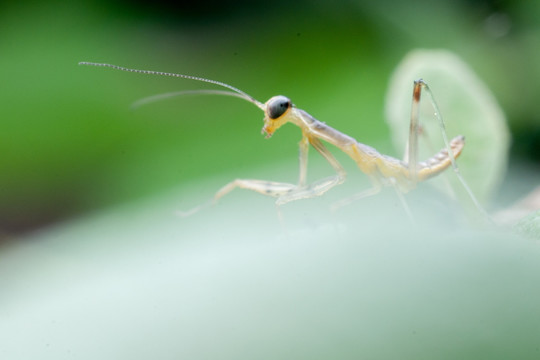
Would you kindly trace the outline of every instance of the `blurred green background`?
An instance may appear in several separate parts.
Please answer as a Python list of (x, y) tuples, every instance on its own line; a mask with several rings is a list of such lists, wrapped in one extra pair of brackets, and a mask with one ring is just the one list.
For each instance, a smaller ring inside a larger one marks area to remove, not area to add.
[[(413, 48), (446, 48), (460, 55), (490, 87), (506, 113), (513, 136), (509, 176), (524, 170), (536, 177), (540, 172), (540, 117), (537, 104), (540, 91), (540, 2), (536, 1), (294, 1), (219, 1), (170, 3), (165, 2), (89, 1), (2, 1), (0, 5), (0, 237), (12, 237), (60, 221), (148, 197), (187, 183), (227, 172), (240, 177), (251, 177), (253, 167), (276, 162), (296, 163), (298, 129), (287, 126), (268, 141), (260, 133), (262, 114), (258, 108), (236, 99), (215, 97), (188, 97), (160, 102), (132, 111), (129, 106), (137, 99), (163, 92), (207, 87), (189, 80), (144, 76), (76, 65), (80, 61), (106, 62), (130, 67), (184, 73), (223, 81), (239, 88), (262, 101), (280, 93), (289, 97), (300, 107), (342, 131), (391, 155), (402, 156), (390, 146), (388, 130), (384, 122), (384, 96), (391, 72), (406, 53)], [(295, 181), (295, 173), (285, 180)]]
[[(394, 149), (384, 119), (386, 94), (391, 75), (405, 55), (414, 49), (448, 49), (462, 58), (491, 89), (507, 115), (513, 138), (509, 170), (493, 204), (508, 205), (537, 185), (540, 174), (540, 116), (537, 107), (540, 82), (540, 1), (217, 1), (188, 3), (89, 1), (0, 1), (0, 240), (0, 359), (9, 359), (393, 359), (539, 359), (540, 250), (538, 243), (504, 229), (462, 226), (462, 208), (426, 186), (406, 196), (420, 225), (412, 228), (392, 190), (332, 215), (328, 209), (331, 202), (364, 188), (356, 180), (368, 182), (341, 153), (333, 151), (350, 173), (350, 180), (325, 196), (283, 206), (285, 226), (280, 227), (271, 199), (240, 190), (217, 205), (182, 220), (173, 213), (209, 199), (218, 187), (235, 176), (296, 181), (299, 129), (286, 125), (269, 140), (260, 134), (263, 114), (255, 106), (231, 97), (186, 97), (166, 100), (131, 110), (134, 100), (170, 91), (213, 87), (184, 79), (148, 76), (76, 65), (80, 61), (106, 62), (136, 68), (191, 74), (219, 80), (240, 88), (261, 101), (281, 93), (320, 120), (388, 154), (401, 158), (403, 149)], [(310, 158), (310, 180), (329, 175), (329, 165), (313, 152)], [(479, 147), (471, 141), (465, 151)]]

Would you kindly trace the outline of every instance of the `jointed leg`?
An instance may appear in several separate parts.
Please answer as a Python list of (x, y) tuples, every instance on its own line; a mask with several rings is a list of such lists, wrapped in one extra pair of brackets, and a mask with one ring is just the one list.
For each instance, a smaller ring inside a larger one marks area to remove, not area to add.
[(279, 197), (293, 190), (297, 186), (293, 184), (276, 182), (262, 180), (244, 179), (237, 179), (222, 187), (214, 196), (214, 202), (216, 202), (221, 198), (236, 188), (246, 189), (260, 193), (267, 196)]
[(291, 191), (297, 187), (297, 185), (286, 183), (275, 182), (262, 180), (242, 179), (237, 179), (222, 187), (215, 195), (213, 199), (207, 202), (187, 211), (178, 211), (177, 214), (183, 217), (189, 216), (208, 206), (217, 202), (221, 198), (236, 188), (251, 190), (268, 196), (279, 197)]
[(415, 91), (416, 89), (417, 83), (420, 89), (424, 89), (428, 96), (433, 108), (440, 127), (443, 140), (451, 161), (452, 167), (457, 177), (478, 210), (481, 213), (487, 218), (489, 219), (489, 217), (485, 211), (476, 198), (474, 194), (470, 188), (461, 174), (455, 159), (454, 153), (452, 150), (446, 133), (445, 124), (434, 97), (432, 91), (424, 81), (421, 79), (415, 82)]
[(418, 159), (418, 144), (419, 122), (420, 106), (421, 90), (424, 83), (421, 79), (414, 82), (412, 106), (411, 109), (411, 119), (409, 131), (409, 138), (405, 152), (405, 162), (408, 164), (411, 181), (415, 184), (417, 180), (418, 171), (417, 167)]
[(395, 181), (395, 179), (391, 179), (392, 181), (392, 186), (394, 189), (398, 198), (399, 198), (402, 205), (412, 225), (415, 225), (415, 221), (411, 211), (402, 192), (397, 185)]
[(299, 177), (298, 186), (300, 187), (305, 186), (307, 179), (308, 152), (309, 148), (309, 142), (307, 137), (303, 136), (299, 144)]
[(363, 191), (352, 196), (338, 201), (332, 204), (330, 208), (331, 211), (334, 212), (345, 206), (349, 205), (358, 200), (378, 194), (381, 190), (381, 186), (379, 185), (375, 185), (374, 183), (375, 186), (369, 189)]
[[(378, 194), (382, 190), (382, 185), (380, 181), (377, 177), (370, 177), (372, 182), (373, 186), (372, 188), (365, 190), (350, 197), (346, 198), (334, 203), (331, 207), (331, 211), (334, 212), (345, 206), (347, 206), (358, 200)], [(409, 219), (414, 225), (414, 219), (407, 203), (403, 194), (397, 185), (394, 179), (388, 179), (395, 191)]]
[[(276, 204), (278, 205), (282, 205), (288, 202), (308, 198), (319, 196), (323, 194), (335, 186), (343, 183), (346, 177), (346, 172), (335, 158), (318, 139), (304, 136), (303, 142), (305, 138), (330, 164), (338, 174), (314, 182), (306, 186), (301, 184), (289, 192), (284, 194), (277, 199)], [(304, 165), (307, 167), (307, 157)], [(300, 178), (302, 181), (302, 172)], [(302, 156), (301, 158), (301, 165), (302, 163)]]
[[(324, 146), (318, 139), (304, 136), (299, 145), (300, 153), (299, 158), (300, 162), (299, 177), (299, 181), (297, 185), (286, 183), (248, 179), (237, 179), (226, 185), (219, 190), (214, 197), (214, 203), (236, 188), (241, 188), (257, 192), (267, 196), (277, 197), (276, 203), (278, 206), (292, 201), (319, 196), (335, 186), (342, 183), (345, 179), (346, 174), (343, 168), (334, 157)], [(337, 172), (335, 176), (328, 177), (306, 185), (307, 173), (307, 157), (309, 143), (326, 159)]]

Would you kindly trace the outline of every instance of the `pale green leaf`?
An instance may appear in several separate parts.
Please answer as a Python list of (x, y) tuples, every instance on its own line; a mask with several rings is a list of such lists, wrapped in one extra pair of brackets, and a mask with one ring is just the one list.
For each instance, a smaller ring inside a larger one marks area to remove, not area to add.
[[(391, 130), (392, 141), (398, 150), (405, 149), (408, 140), (412, 98), (413, 81), (422, 78), (430, 87), (440, 108), (441, 114), (446, 124), (446, 129), (449, 139), (459, 135), (465, 135), (466, 144), (462, 154), (458, 160), (458, 165), (465, 179), (480, 201), (485, 204), (490, 198), (499, 185), (506, 170), (510, 137), (504, 114), (490, 90), (466, 63), (453, 53), (445, 50), (414, 50), (407, 55), (397, 67), (391, 78), (386, 98), (386, 117)], [(420, 121), (424, 131), (419, 140), (419, 162), (428, 159), (444, 147), (440, 127), (434, 115), (434, 110), (425, 95), (422, 100)], [(444, 178), (450, 182), (451, 193), (457, 193), (458, 198), (467, 202), (465, 191), (451, 170), (447, 170)], [(441, 175), (429, 181), (441, 190), (450, 188)]]

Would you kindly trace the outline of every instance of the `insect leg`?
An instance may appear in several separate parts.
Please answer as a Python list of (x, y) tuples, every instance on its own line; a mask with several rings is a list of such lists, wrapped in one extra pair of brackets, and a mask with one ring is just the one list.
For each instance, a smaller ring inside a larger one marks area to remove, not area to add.
[(354, 195), (340, 200), (332, 204), (330, 208), (331, 211), (334, 212), (345, 206), (349, 205), (358, 200), (378, 194), (381, 190), (382, 186), (378, 181), (373, 181), (373, 187), (360, 192)]
[[(421, 79), (415, 82), (415, 92), (419, 85), (419, 92), (423, 89), (427, 94), (429, 98), (431, 104), (434, 110), (434, 114), (438, 121), (440, 127), (443, 140), (451, 161), (452, 167), (457, 177), (470, 198), (479, 212), (489, 219), (489, 217), (486, 212), (480, 204), (476, 198), (474, 194), (466, 182), (461, 173), (456, 162), (455, 158), (454, 153), (451, 148), (447, 135), (444, 121), (438, 107), (433, 94), (427, 83), (426, 83)], [(419, 100), (420, 95), (418, 95)]]
[(287, 183), (267, 181), (263, 180), (241, 179), (237, 179), (229, 183), (220, 189), (214, 196), (214, 203), (227, 194), (236, 188), (240, 188), (258, 192), (266, 196), (279, 197), (291, 192), (294, 188), (304, 187), (307, 179), (307, 166), (309, 143), (308, 139), (304, 136), (299, 144), (299, 178), (298, 185)]
[(390, 179), (390, 180), (395, 191), (397, 196), (402, 204), (403, 208), (407, 215), (411, 224), (415, 225), (416, 224), (414, 218), (405, 198), (403, 193), (399, 188), (395, 179), (394, 178)]
[(409, 138), (405, 154), (405, 161), (408, 165), (410, 177), (413, 188), (418, 180), (418, 170), (417, 166), (418, 160), (418, 144), (419, 122), (420, 99), (423, 81), (419, 80), (414, 82), (412, 106), (411, 109), (411, 118), (409, 132)]
[(299, 144), (299, 177), (298, 186), (300, 187), (305, 186), (307, 178), (308, 151), (309, 149), (309, 142), (307, 137), (303, 136)]
[(206, 207), (214, 204), (221, 198), (237, 188), (245, 189), (257, 192), (268, 196), (279, 197), (293, 190), (297, 185), (293, 184), (267, 181), (263, 180), (243, 179), (235, 179), (235, 180), (225, 185), (214, 195), (213, 199), (186, 211), (177, 211), (177, 215), (184, 217), (190, 216)]
[(257, 192), (267, 196), (279, 197), (293, 190), (297, 185), (286, 183), (268, 181), (264, 180), (244, 179), (237, 179), (222, 187), (214, 196), (214, 203), (224, 196), (229, 193), (233, 190), (237, 188), (245, 189)]
[[(292, 201), (319, 196), (335, 186), (342, 183), (345, 179), (346, 173), (340, 164), (318, 139), (304, 136), (300, 142), (299, 147), (299, 182), (296, 184), (250, 179), (236, 179), (222, 187), (215, 195), (212, 202), (215, 203), (224, 196), (237, 188), (251, 190), (267, 196), (277, 197), (276, 204), (279, 206)], [(337, 174), (306, 185), (307, 173), (308, 151), (310, 143), (331, 165), (336, 170)], [(191, 211), (184, 214), (191, 214)], [(199, 210), (198, 206), (195, 211)]]
[[(337, 173), (337, 174), (314, 182), (308, 185), (300, 185), (291, 191), (279, 197), (276, 202), (277, 205), (282, 205), (288, 202), (322, 195), (333, 187), (344, 182), (346, 177), (346, 172), (335, 158), (317, 138), (304, 136), (301, 143), (301, 150), (303, 145), (309, 143), (327, 160)], [(305, 160), (302, 160), (302, 149), (301, 152), (301, 169), (300, 180), (305, 182), (305, 172), (303, 175), (302, 171), (306, 171), (307, 167), (307, 145), (306, 148), (306, 156)]]
[(215, 204), (221, 198), (237, 188), (251, 190), (267, 196), (279, 197), (291, 191), (297, 187), (297, 185), (293, 184), (262, 180), (246, 179), (235, 179), (235, 180), (225, 185), (214, 195), (213, 199), (186, 211), (177, 211), (177, 215), (184, 217), (190, 216), (208, 206)]

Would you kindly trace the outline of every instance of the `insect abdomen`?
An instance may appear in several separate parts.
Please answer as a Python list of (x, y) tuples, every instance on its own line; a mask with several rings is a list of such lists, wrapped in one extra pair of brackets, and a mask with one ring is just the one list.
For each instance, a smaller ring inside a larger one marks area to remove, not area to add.
[[(451, 160), (446, 147), (439, 152), (428, 160), (418, 163), (418, 180), (423, 181), (432, 177), (442, 172), (451, 165)], [(464, 140), (465, 140), (464, 136), (460, 135), (450, 141), (450, 144), (449, 144), (455, 158), (459, 157), (465, 144)]]

